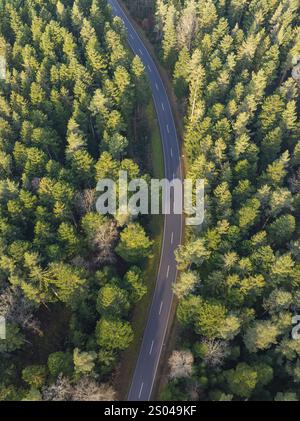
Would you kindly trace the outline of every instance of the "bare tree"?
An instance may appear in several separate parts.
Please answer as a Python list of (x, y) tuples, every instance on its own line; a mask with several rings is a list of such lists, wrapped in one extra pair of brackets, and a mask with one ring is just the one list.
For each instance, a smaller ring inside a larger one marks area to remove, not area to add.
[(177, 37), (178, 47), (181, 48), (186, 47), (190, 51), (191, 49), (191, 45), (197, 31), (198, 20), (197, 17), (197, 6), (195, 0), (190, 0), (187, 5), (185, 9), (181, 12), (181, 16), (178, 24), (177, 31)]
[(98, 384), (95, 380), (88, 377), (83, 377), (75, 386), (72, 395), (72, 401), (111, 401), (115, 400), (116, 393), (112, 387), (106, 384)]
[(87, 376), (83, 377), (79, 380), (77, 384), (72, 385), (68, 378), (66, 378), (60, 375), (55, 383), (42, 389), (42, 395), (44, 401), (111, 401), (115, 400), (116, 394), (114, 390), (110, 385), (104, 384), (99, 384), (93, 379)]
[(204, 361), (207, 366), (214, 367), (222, 364), (227, 355), (228, 351), (228, 346), (227, 342), (219, 340), (209, 339), (203, 339), (202, 343), (204, 350)]
[(72, 396), (73, 388), (68, 378), (64, 377), (60, 374), (56, 382), (50, 385), (51, 386), (46, 386), (42, 388), (42, 392), (43, 400), (46, 401), (70, 401)]
[(91, 241), (93, 247), (94, 247), (97, 254), (96, 259), (97, 262), (106, 263), (113, 263), (115, 259), (114, 248), (116, 242), (118, 238), (118, 233), (115, 221), (108, 221), (102, 225), (96, 230), (94, 235)]
[(83, 215), (94, 210), (96, 199), (95, 201), (96, 196), (95, 191), (94, 189), (87, 189), (82, 192), (78, 192), (76, 195), (75, 200), (75, 204), (77, 209), (81, 216), (82, 215)]
[(190, 377), (192, 373), (194, 360), (193, 355), (190, 351), (182, 350), (183, 351), (178, 351), (174, 350), (168, 362), (170, 367), (170, 378), (175, 378)]
[(6, 321), (15, 323), (21, 326), (25, 329), (29, 330), (36, 333), (41, 336), (43, 334), (40, 328), (40, 324), (34, 317), (33, 313), (36, 308), (36, 305), (25, 297), (20, 289), (18, 288), (7, 287), (0, 296), (0, 316), (5, 317)]

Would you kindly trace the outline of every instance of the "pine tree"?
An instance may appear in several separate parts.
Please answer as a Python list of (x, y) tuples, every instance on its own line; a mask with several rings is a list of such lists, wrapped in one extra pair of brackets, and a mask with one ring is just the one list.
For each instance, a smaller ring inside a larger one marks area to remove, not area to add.
[(176, 48), (177, 42), (176, 27), (177, 15), (175, 7), (171, 4), (168, 8), (165, 22), (163, 30), (164, 33), (162, 43), (163, 55), (163, 59), (166, 65), (172, 70), (176, 60)]

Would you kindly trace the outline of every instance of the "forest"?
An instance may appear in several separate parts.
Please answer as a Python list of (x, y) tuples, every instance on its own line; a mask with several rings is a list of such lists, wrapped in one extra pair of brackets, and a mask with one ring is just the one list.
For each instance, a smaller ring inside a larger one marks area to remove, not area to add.
[[(145, 109), (152, 100), (143, 63), (129, 51), (123, 22), (112, 16), (106, 0), (0, 0), (0, 64), (6, 63), (5, 78), (0, 79), (0, 316), (6, 320), (6, 340), (0, 340), (0, 401), (118, 400), (114, 379), (122, 354), (136, 340), (132, 322), (134, 309), (147, 293), (145, 263), (155, 246), (147, 218), (133, 218), (129, 215), (102, 216), (95, 209), (97, 181), (107, 177), (117, 180), (120, 169), (127, 171), (130, 179), (150, 176)], [(147, 36), (162, 66), (169, 77), (176, 97), (176, 107), (183, 124), (182, 149), (187, 178), (205, 180), (205, 219), (201, 227), (186, 227), (184, 243), (175, 251), (179, 275), (173, 289), (177, 301), (176, 324), (169, 342), (173, 345), (166, 360), (167, 372), (160, 385), (158, 399), (166, 401), (300, 401), (300, 340), (293, 338), (293, 317), (300, 314), (300, 25), (300, 0), (123, 0)]]
[(133, 126), (149, 99), (149, 90), (143, 66), (139, 58), (132, 55), (127, 45), (123, 26), (119, 19), (113, 19), (105, 0), (3, 0), (0, 4), (0, 55), (6, 62), (6, 78), (0, 81), (0, 315), (6, 319), (6, 340), (0, 340), (0, 400), (111, 400), (116, 398), (116, 392), (112, 386), (112, 373), (118, 365), (120, 353), (132, 342), (134, 334), (130, 321), (132, 310), (148, 289), (144, 281), (143, 262), (151, 253), (152, 243), (144, 221), (119, 214), (115, 218), (97, 214), (95, 206), (97, 180), (108, 176), (117, 179), (119, 170), (127, 171), (130, 179), (145, 175), (147, 167), (137, 154)]
[(170, 76), (184, 122), (183, 146), (187, 161), (187, 178), (205, 180), (205, 220), (201, 229), (188, 227), (186, 243), (177, 250), (176, 257), (180, 275), (173, 289), (179, 301), (177, 316), (179, 326), (176, 347), (170, 355), (168, 380), (161, 394), (161, 400), (205, 400), (216, 401), (249, 400), (291, 401), (300, 399), (300, 341), (292, 338), (292, 317), (300, 313), (300, 147), (299, 100), (300, 78), (300, 6), (298, 0), (155, 0), (149, 10), (149, 2), (140, 0), (137, 16), (154, 45), (162, 63)]

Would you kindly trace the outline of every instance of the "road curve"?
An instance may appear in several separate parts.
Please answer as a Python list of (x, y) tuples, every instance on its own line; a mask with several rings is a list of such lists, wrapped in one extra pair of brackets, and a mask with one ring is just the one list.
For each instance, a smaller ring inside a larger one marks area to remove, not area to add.
[[(163, 241), (160, 264), (158, 272), (156, 285), (138, 359), (128, 397), (128, 401), (150, 401), (160, 358), (166, 335), (173, 299), (172, 284), (176, 281), (177, 271), (174, 251), (181, 243), (183, 223), (183, 215), (171, 214), (165, 216)], [(172, 111), (164, 85), (155, 63), (135, 29), (119, 4), (117, 0), (108, 0), (114, 14), (122, 19), (127, 30), (128, 42), (134, 53), (139, 56), (145, 67), (150, 83), (160, 129), (163, 148), (165, 172), (165, 177), (170, 180), (177, 178), (182, 179), (182, 173), (179, 144)]]

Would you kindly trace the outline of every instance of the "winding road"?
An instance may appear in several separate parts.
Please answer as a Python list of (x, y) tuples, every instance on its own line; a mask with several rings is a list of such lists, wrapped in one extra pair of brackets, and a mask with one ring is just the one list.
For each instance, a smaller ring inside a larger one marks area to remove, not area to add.
[[(183, 223), (183, 215), (171, 214), (165, 216), (164, 231), (160, 264), (158, 272), (156, 285), (139, 355), (128, 396), (128, 401), (150, 401), (162, 351), (166, 338), (166, 334), (172, 306), (173, 299), (172, 284), (176, 281), (177, 271), (174, 251), (181, 242)], [(117, 0), (107, 0), (112, 8), (113, 14), (121, 18), (127, 31), (128, 42), (134, 53), (139, 56), (145, 67), (150, 83), (160, 129), (163, 148), (165, 172), (165, 177), (170, 180), (175, 178), (182, 179), (182, 172), (179, 143), (171, 107), (164, 85), (156, 65), (144, 44)]]

